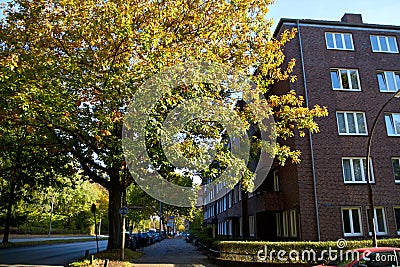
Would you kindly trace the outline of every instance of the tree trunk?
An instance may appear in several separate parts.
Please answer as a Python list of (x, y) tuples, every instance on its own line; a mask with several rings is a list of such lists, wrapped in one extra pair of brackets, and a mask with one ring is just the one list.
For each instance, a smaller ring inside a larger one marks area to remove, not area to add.
[(15, 199), (16, 182), (13, 180), (12, 179), (10, 186), (10, 192), (8, 204), (7, 209), (6, 219), (5, 222), (5, 226), (2, 243), (5, 243), (9, 242), (9, 238), (11, 221), (11, 217), (12, 209)]
[(108, 190), (109, 194), (109, 203), (108, 207), (109, 221), (109, 236), (107, 249), (115, 249), (119, 248), (120, 243), (121, 239), (121, 220), (119, 212), (121, 205), (121, 201), (122, 187), (119, 182), (119, 177), (111, 177), (111, 178)]
[(249, 238), (249, 227), (248, 208), (248, 193), (241, 189), (239, 190), (242, 190), (242, 225), (243, 237), (245, 238)]

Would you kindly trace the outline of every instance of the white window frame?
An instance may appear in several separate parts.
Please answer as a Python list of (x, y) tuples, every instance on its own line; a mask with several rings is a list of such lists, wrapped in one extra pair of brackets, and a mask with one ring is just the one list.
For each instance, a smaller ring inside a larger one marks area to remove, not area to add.
[(290, 210), (289, 215), (290, 231), (290, 236), (293, 237), (297, 237), (297, 215), (296, 210)]
[(282, 221), (281, 217), (282, 219), (281, 213), (277, 213), (275, 214), (276, 226), (276, 233), (277, 237), (281, 237), (282, 235)]
[(400, 206), (394, 206), (393, 208), (393, 212), (395, 221), (396, 229), (397, 234), (400, 235), (400, 227), (397, 227), (399, 223), (400, 226), (400, 221), (397, 221), (396, 216), (396, 209), (400, 211)]
[[(366, 175), (365, 170), (367, 166), (364, 166), (364, 161), (367, 158), (363, 157), (342, 157), (342, 167), (343, 179), (345, 184), (365, 184), (366, 182)], [(362, 181), (355, 181), (354, 162), (356, 160), (360, 162), (361, 170)], [(350, 160), (351, 175), (352, 180), (350, 181), (346, 181), (345, 176), (344, 160)], [(370, 183), (374, 183), (374, 173), (373, 169), (372, 158), (370, 158), (370, 168), (371, 172), (370, 179)]]
[[(374, 215), (376, 230), (376, 235), (388, 235), (387, 221), (386, 212), (384, 207), (374, 207)], [(382, 210), (383, 219), (385, 231), (384, 232), (380, 232), (378, 228), (377, 212), (378, 208), (380, 210)], [(368, 214), (369, 212), (369, 208), (368, 206), (366, 210), (367, 212), (367, 220), (368, 230), (370, 237), (372, 234), (372, 232), (370, 230), (369, 222), (369, 218)]]
[[(325, 37), (326, 45), (327, 49), (339, 50), (343, 50), (354, 51), (354, 44), (353, 40), (352, 35), (351, 33), (347, 33), (331, 32), (325, 32)], [(350, 36), (351, 42), (351, 48), (347, 48), (346, 45), (345, 39), (345, 35), (346, 35)], [(336, 37), (339, 36), (340, 36), (342, 44), (343, 44), (343, 48), (341, 48), (337, 47), (336, 42)], [(328, 35), (332, 35), (333, 43), (334, 46), (333, 47), (329, 47), (328, 43), (328, 39), (327, 37)]]
[[(338, 134), (341, 135), (357, 135), (368, 136), (368, 129), (367, 125), (365, 112), (353, 111), (337, 111), (336, 114)], [(354, 119), (354, 127), (356, 131), (356, 133), (350, 133), (349, 130), (348, 114), (352, 114)], [(365, 127), (365, 133), (360, 133), (359, 125), (358, 121), (357, 114), (362, 114), (363, 116), (363, 123)], [(340, 127), (339, 118), (338, 114), (342, 114), (344, 115), (345, 133), (341, 132), (340, 131)]]
[[(373, 52), (391, 53), (396, 53), (400, 52), (398, 50), (397, 38), (394, 36), (373, 35), (372, 35), (370, 35), (370, 40), (371, 48)], [(385, 40), (386, 46), (388, 47), (388, 51), (386, 51), (382, 50), (381, 44), (379, 40), (380, 38), (384, 38)], [(396, 47), (396, 49), (397, 50), (393, 51), (390, 50), (389, 39), (394, 39)], [(377, 38), (378, 49), (374, 49), (372, 43), (372, 38)]]
[(242, 237), (243, 237), (243, 217), (240, 217), (239, 220), (239, 236)]
[[(339, 91), (357, 91), (357, 92), (361, 91), (361, 85), (359, 73), (357, 69), (336, 68), (331, 68), (330, 71), (331, 82), (332, 90)], [(337, 73), (339, 78), (340, 88), (335, 88), (333, 84), (332, 77), (331, 73), (333, 72), (335, 72)], [(341, 74), (341, 71), (346, 71), (348, 82), (349, 80), (349, 87), (351, 88), (344, 88)], [(358, 88), (353, 88), (353, 86), (351, 78), (351, 72), (354, 71), (355, 71), (357, 75), (357, 80)]]
[[(343, 233), (345, 237), (358, 236), (362, 236), (363, 234), (363, 228), (361, 216), (361, 208), (359, 207), (345, 207), (347, 208), (342, 208), (341, 211), (342, 219)], [(344, 210), (350, 211), (349, 212), (349, 216), (351, 233), (346, 233), (345, 230), (344, 214)], [(351, 211), (356, 210), (358, 211), (359, 222), (360, 228), (360, 232), (355, 232), (354, 227), (353, 212)]]
[(254, 237), (255, 235), (255, 217), (252, 215), (251, 214), (248, 218), (249, 222), (249, 235), (250, 237)]
[(274, 190), (275, 192), (279, 192), (280, 191), (279, 180), (279, 175), (278, 170), (276, 170), (273, 172), (273, 176)]
[[(396, 80), (396, 75), (400, 75), (400, 72), (398, 71), (385, 71), (379, 70), (381, 71), (377, 71), (377, 77), (378, 85), (380, 92), (386, 92), (393, 93), (398, 91), (399, 89), (400, 91), (400, 81), (399, 84)], [(378, 75), (382, 75), (383, 73), (385, 85), (387, 89), (388, 90), (384, 90), (380, 87)], [(389, 79), (391, 79), (393, 84), (394, 84), (395, 88), (388, 88), (390, 87)]]
[(289, 235), (289, 212), (287, 211), (283, 211), (282, 221), (283, 229), (283, 235), (284, 237), (288, 237)]
[[(385, 116), (385, 123), (388, 136), (400, 136), (400, 132), (398, 132), (394, 124), (394, 121), (393, 116), (399, 117), (399, 121), (400, 119), (400, 113), (387, 113), (383, 116)], [(394, 133), (389, 133), (389, 129), (388, 127), (389, 125)]]
[(230, 191), (227, 196), (228, 198), (228, 209), (232, 207), (232, 202), (233, 196), (232, 198), (233, 192), (234, 191)]
[(394, 177), (394, 180), (396, 184), (400, 184), (400, 178), (400, 177), (398, 177), (399, 179), (396, 179), (396, 175), (394, 166), (393, 165), (394, 162), (392, 161), (397, 161), (397, 163), (400, 167), (400, 157), (393, 157), (391, 158), (392, 164), (393, 173)]

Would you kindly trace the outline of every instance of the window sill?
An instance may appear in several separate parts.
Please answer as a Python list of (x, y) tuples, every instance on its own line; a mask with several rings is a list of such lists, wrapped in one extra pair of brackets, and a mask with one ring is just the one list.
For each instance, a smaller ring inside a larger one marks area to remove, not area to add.
[(396, 51), (382, 51), (374, 50), (376, 51), (372, 50), (373, 53), (382, 53), (393, 54), (397, 54), (400, 52)]
[(364, 235), (362, 233), (348, 234), (347, 235), (345, 232), (344, 237), (359, 237)]
[[(388, 236), (388, 233), (378, 233), (377, 231), (376, 235), (381, 237), (384, 236)], [(370, 231), (369, 236), (372, 236), (372, 234)]]
[(332, 88), (333, 91), (338, 91), (353, 92), (360, 92), (363, 90), (359, 89), (348, 89), (336, 88)]
[(331, 48), (327, 47), (327, 50), (331, 50), (346, 51), (355, 51), (355, 49), (353, 48), (349, 49), (343, 48)]
[[(364, 185), (368, 183), (366, 182), (367, 181), (353, 182), (345, 181), (344, 184), (347, 185)], [(369, 183), (371, 184), (375, 184), (375, 181), (370, 181)]]
[(361, 133), (363, 134), (359, 133), (339, 133), (339, 136), (368, 136), (368, 133)]

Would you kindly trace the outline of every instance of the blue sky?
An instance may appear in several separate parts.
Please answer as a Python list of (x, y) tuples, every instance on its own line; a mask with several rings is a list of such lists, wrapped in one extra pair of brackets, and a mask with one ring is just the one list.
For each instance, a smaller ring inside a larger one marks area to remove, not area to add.
[[(274, 28), (281, 18), (310, 19), (317, 19), (339, 21), (344, 13), (357, 13), (362, 14), (364, 22), (373, 24), (400, 25), (400, 17), (399, 13), (400, 7), (400, 0), (320, 0), (275, 0), (275, 4), (270, 7), (269, 17), (274, 19)], [(0, 4), (6, 2), (6, 0), (0, 0)]]
[(341, 17), (346, 13), (353, 13), (362, 14), (363, 19), (363, 23), (394, 25), (400, 26), (400, 16), (399, 12), (400, 8), (400, 0), (320, 0), (275, 0), (275, 4), (270, 7), (270, 11), (268, 17), (274, 19), (274, 28), (281, 18), (310, 19), (340, 21)]

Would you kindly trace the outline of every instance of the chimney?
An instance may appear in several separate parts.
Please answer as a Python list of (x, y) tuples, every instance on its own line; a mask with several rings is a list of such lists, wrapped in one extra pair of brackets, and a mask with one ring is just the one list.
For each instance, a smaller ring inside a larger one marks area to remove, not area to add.
[(341, 18), (341, 22), (351, 23), (356, 24), (363, 24), (362, 17), (362, 15), (360, 14), (355, 14), (345, 13), (343, 17)]

